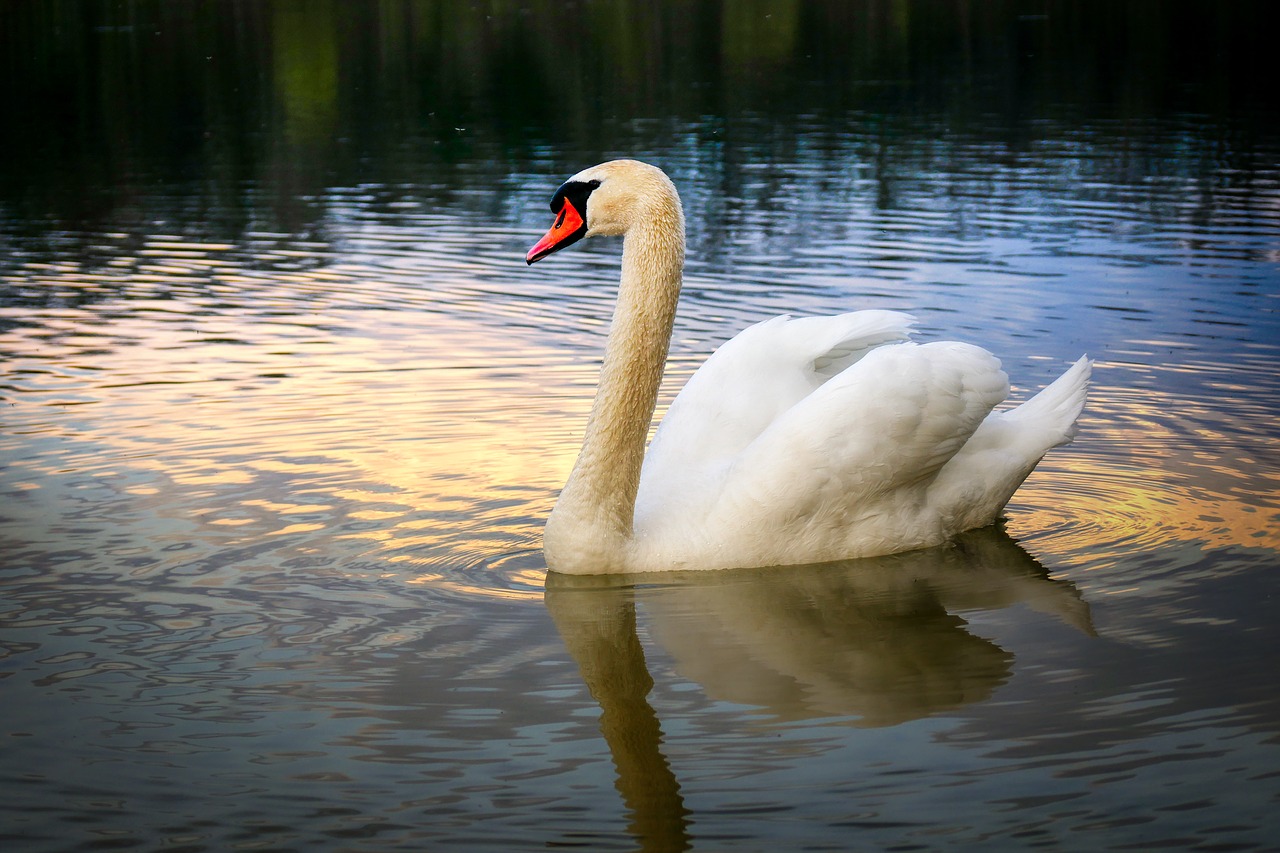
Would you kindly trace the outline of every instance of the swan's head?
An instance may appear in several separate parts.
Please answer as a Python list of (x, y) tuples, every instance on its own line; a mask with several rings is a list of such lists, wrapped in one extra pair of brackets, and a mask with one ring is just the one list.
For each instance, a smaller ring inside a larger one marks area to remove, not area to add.
[(665, 173), (656, 167), (635, 160), (614, 160), (582, 171), (560, 186), (551, 199), (550, 208), (556, 218), (550, 230), (527, 252), (526, 261), (531, 264), (586, 237), (623, 235), (637, 223), (646, 222), (677, 229), (683, 237), (683, 217), (675, 187)]

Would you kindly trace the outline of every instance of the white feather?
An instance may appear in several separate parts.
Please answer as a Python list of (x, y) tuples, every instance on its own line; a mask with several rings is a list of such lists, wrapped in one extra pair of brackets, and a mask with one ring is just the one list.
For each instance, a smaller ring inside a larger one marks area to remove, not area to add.
[(624, 234), (623, 277), (596, 400), (577, 464), (548, 523), (543, 543), (550, 568), (575, 573), (703, 569), (809, 563), (890, 553), (940, 544), (953, 535), (994, 522), (1013, 493), (1048, 450), (1071, 439), (1085, 399), (1092, 363), (1083, 357), (1058, 380), (1018, 408), (996, 413), (1010, 389), (998, 359), (979, 347), (957, 342), (910, 343), (911, 316), (891, 311), (863, 311), (822, 318), (779, 317), (756, 324), (718, 348), (676, 396), (643, 459), (640, 454), (652, 414), (679, 290), (683, 255), (683, 216), (675, 189), (658, 169), (632, 161), (615, 161), (582, 172), (574, 180), (599, 185), (587, 199), (587, 234)]

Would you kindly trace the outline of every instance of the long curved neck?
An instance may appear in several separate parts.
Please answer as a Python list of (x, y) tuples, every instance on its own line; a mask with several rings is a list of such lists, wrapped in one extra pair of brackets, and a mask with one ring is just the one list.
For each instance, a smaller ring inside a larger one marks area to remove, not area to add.
[(578, 460), (548, 521), (544, 541), (549, 563), (561, 571), (606, 571), (626, 560), (647, 437), (663, 373), (681, 284), (684, 255), (684, 229), (678, 200), (674, 205), (629, 228), (624, 239), (621, 281), (596, 395)]

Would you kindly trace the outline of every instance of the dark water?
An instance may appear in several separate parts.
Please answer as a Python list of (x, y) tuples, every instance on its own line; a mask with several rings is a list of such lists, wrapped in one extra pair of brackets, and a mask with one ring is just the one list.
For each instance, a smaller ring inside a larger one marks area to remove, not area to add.
[[(0, 841), (7, 850), (738, 849), (1274, 849), (1280, 830), (1280, 639), (1274, 625), (1280, 487), (1280, 133), (1268, 33), (1252, 3), (754, 3), (16, 3), (0, 6), (0, 374)], [(999, 354), (1021, 395), (1086, 351), (1097, 359), (1096, 384), (1077, 443), (1050, 456), (1010, 504), (1007, 522), (941, 549), (843, 565), (601, 580), (546, 578), (539, 531), (577, 449), (617, 274), (618, 246), (601, 240), (527, 269), (522, 252), (546, 229), (549, 192), (579, 168), (623, 154), (657, 162), (678, 181), (689, 213), (691, 257), (664, 402), (716, 343), (767, 315), (888, 307), (918, 314), (923, 338), (969, 339)]]

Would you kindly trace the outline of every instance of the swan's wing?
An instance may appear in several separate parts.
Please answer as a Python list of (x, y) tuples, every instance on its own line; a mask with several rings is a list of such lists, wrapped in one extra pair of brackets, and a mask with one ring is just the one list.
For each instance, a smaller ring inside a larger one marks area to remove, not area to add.
[(665, 505), (681, 498), (690, 483), (701, 481), (737, 456), (782, 414), (879, 345), (907, 339), (914, 317), (899, 312), (872, 310), (827, 317), (797, 318), (777, 317), (749, 327), (722, 346), (697, 370), (674, 400), (655, 435), (645, 459), (637, 514), (643, 514), (650, 498)]
[(704, 525), (732, 548), (743, 548), (744, 558), (757, 564), (775, 548), (781, 560), (822, 560), (899, 550), (939, 542), (938, 518), (927, 506), (929, 484), (1008, 393), (1008, 381), (997, 359), (983, 349), (962, 343), (940, 342), (923, 345), (905, 344), (876, 348), (784, 413), (739, 454), (721, 481), (704, 483), (709, 511)]

